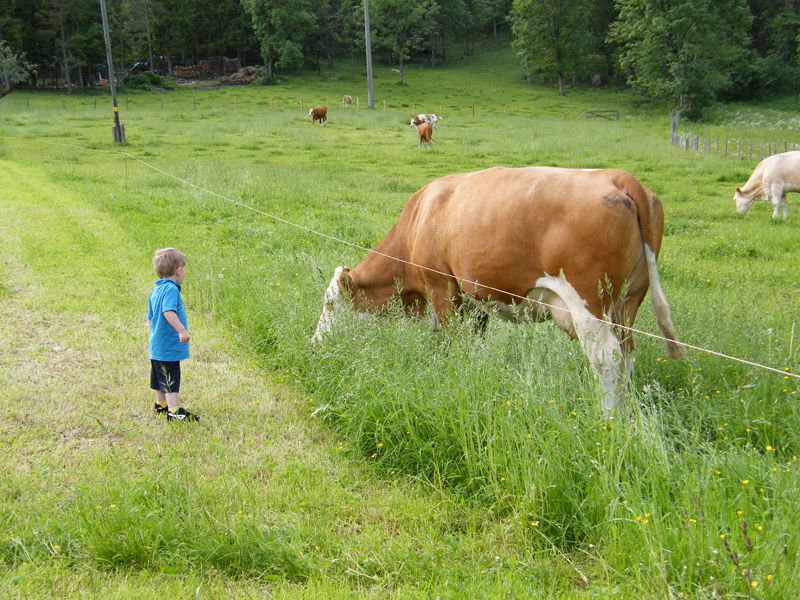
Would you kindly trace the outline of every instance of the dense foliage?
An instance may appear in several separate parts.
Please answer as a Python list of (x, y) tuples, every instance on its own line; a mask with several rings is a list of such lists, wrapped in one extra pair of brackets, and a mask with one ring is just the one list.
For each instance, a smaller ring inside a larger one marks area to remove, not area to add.
[[(408, 61), (437, 65), (449, 56), (471, 54), (475, 40), (510, 29), (528, 80), (556, 83), (563, 95), (566, 85), (615, 83), (630, 86), (651, 97), (667, 100), (676, 108), (696, 117), (715, 100), (736, 100), (800, 90), (800, 59), (799, 46), (800, 0), (597, 0), (371, 0), (373, 48), (377, 59), (396, 68), (402, 83)], [(334, 67), (336, 59), (362, 60), (364, 43), (363, 0), (108, 0), (116, 71), (126, 75), (136, 63), (171, 76), (176, 65), (195, 65), (202, 60), (241, 66), (264, 62), (269, 82), (274, 82), (279, 74)], [(100, 77), (107, 77), (97, 0), (11, 0), (0, 5), (0, 37), (14, 54), (23, 54), (37, 69), (30, 74), (33, 84), (82, 88)]]

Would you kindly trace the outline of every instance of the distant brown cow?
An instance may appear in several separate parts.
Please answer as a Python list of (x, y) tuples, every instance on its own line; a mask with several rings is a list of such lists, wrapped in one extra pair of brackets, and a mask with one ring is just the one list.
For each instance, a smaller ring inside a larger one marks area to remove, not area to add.
[(616, 331), (616, 325), (631, 327), (649, 287), (651, 291), (656, 321), (667, 341), (668, 354), (675, 359), (685, 353), (682, 344), (678, 343), (656, 265), (663, 234), (663, 210), (658, 198), (629, 173), (619, 170), (584, 170), (547, 167), (510, 168), (496, 167), (481, 171), (446, 176), (433, 181), (412, 195), (393, 228), (366, 259), (353, 269), (338, 267), (325, 293), (323, 311), (312, 340), (319, 342), (332, 328), (335, 320), (348, 306), (360, 313), (379, 312), (396, 296), (411, 313), (426, 315), (426, 304), (431, 303), (437, 324), (444, 322), (464, 303), (515, 323), (550, 319), (578, 340), (599, 378), (604, 393), (603, 406), (609, 415), (619, 403), (626, 370), (632, 368), (633, 339), (630, 331)]
[(419, 137), (419, 147), (422, 148), (424, 144), (430, 146), (432, 143), (432, 135), (433, 125), (424, 122), (419, 125), (417, 130)]
[(352, 103), (352, 96), (348, 95), (344, 95), (342, 98), (342, 104), (345, 106), (350, 106)]
[(323, 105), (319, 105), (311, 109), (308, 114), (312, 117), (312, 126), (317, 121), (319, 121), (321, 126), (326, 124), (327, 120), (327, 107)]

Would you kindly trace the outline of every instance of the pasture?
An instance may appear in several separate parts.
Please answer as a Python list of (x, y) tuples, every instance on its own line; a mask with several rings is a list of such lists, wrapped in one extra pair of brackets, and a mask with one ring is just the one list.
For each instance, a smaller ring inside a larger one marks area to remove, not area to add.
[[(790, 220), (776, 223), (760, 202), (744, 218), (734, 211), (733, 189), (746, 181), (756, 162), (680, 150), (669, 143), (670, 116), (664, 108), (612, 90), (572, 90), (567, 96), (522, 82), (511, 51), (492, 51), (433, 70), (409, 68), (406, 87), (396, 86), (390, 69), (378, 69), (375, 112), (341, 107), (341, 97), (364, 88), (356, 69), (286, 80), (280, 86), (123, 95), (120, 104), (129, 143), (123, 150), (157, 168), (219, 195), (206, 194), (124, 155), (110, 143), (112, 119), (106, 96), (15, 93), (0, 103), (0, 442), (0, 591), (20, 597), (309, 597), (731, 597), (792, 598), (800, 591), (800, 476), (800, 389), (797, 380), (692, 350), (683, 361), (669, 362), (662, 342), (636, 335), (636, 364), (625, 419), (603, 420), (598, 386), (580, 348), (549, 323), (524, 328), (492, 320), (483, 339), (467, 323), (433, 334), (426, 319), (344, 320), (322, 348), (309, 344), (335, 266), (355, 266), (390, 228), (411, 193), (437, 176), (501, 164), (623, 168), (660, 195), (666, 226), (658, 268), (680, 340), (796, 373), (800, 371), (800, 201), (789, 195)], [(185, 292), (194, 356), (185, 366), (184, 398), (204, 416), (199, 426), (168, 426), (153, 416), (147, 385), (145, 299), (154, 278), (150, 262), (153, 248), (175, 245), (189, 257)], [(800, 142), (780, 125), (792, 118), (789, 104), (728, 107), (707, 124), (687, 124), (698, 134)], [(443, 115), (430, 149), (421, 150), (408, 118), (421, 110)], [(583, 120), (584, 110), (620, 108), (620, 121)], [(657, 333), (649, 297), (637, 318), (637, 329)], [(308, 108), (329, 101), (327, 127), (312, 127)]]

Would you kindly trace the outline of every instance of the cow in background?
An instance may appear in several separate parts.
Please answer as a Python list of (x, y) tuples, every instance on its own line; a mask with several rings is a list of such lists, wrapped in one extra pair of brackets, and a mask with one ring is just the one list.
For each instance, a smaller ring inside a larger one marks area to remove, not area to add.
[(742, 214), (746, 213), (759, 195), (763, 195), (764, 200), (772, 201), (774, 208), (772, 217), (777, 220), (782, 207), (783, 219), (788, 218), (788, 206), (786, 198), (786, 192), (800, 192), (800, 151), (792, 151), (772, 155), (762, 160), (756, 167), (744, 187), (735, 189), (734, 198), (738, 212)]
[(428, 122), (424, 122), (419, 125), (417, 129), (419, 138), (419, 147), (421, 148), (425, 145), (429, 146), (432, 145), (432, 134), (433, 126), (427, 123)]
[(321, 126), (325, 125), (327, 121), (327, 107), (323, 105), (319, 105), (311, 109), (308, 114), (312, 117), (312, 127), (318, 120)]
[(427, 123), (435, 128), (436, 125), (441, 118), (434, 114), (418, 114), (411, 119), (410, 124), (411, 127), (419, 128), (422, 123)]
[(619, 170), (588, 170), (541, 167), (515, 168), (496, 167), (476, 172), (446, 176), (429, 183), (412, 195), (391, 231), (356, 268), (337, 267), (324, 296), (324, 307), (312, 340), (318, 342), (331, 329), (337, 316), (349, 307), (360, 313), (381, 312), (392, 298), (397, 298), (411, 314), (424, 315), (430, 302), (437, 324), (445, 323), (461, 305), (473, 306), (489, 315), (520, 323), (550, 319), (578, 341), (598, 376), (603, 392), (602, 405), (609, 417), (618, 405), (626, 373), (632, 369), (633, 333), (615, 326), (632, 327), (641, 302), (650, 288), (656, 319), (672, 359), (682, 356), (685, 348), (678, 342), (656, 265), (663, 235), (663, 210), (658, 198), (629, 173)]
[(352, 105), (352, 96), (348, 95), (344, 95), (342, 98), (342, 102), (343, 106), (348, 106)]

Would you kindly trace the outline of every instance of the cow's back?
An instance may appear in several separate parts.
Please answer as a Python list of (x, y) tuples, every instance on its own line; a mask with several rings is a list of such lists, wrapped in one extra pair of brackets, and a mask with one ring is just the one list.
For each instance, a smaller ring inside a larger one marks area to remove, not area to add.
[[(417, 199), (409, 235), (411, 261), (491, 287), (525, 296), (539, 277), (563, 271), (579, 292), (596, 294), (597, 283), (608, 277), (615, 289), (619, 289), (643, 261), (642, 239), (638, 203), (649, 202), (650, 193), (626, 172), (614, 170), (597, 171), (536, 167), (514, 169), (497, 167), (479, 172), (449, 176), (436, 180), (421, 190)], [(660, 243), (663, 218), (659, 204), (645, 217), (654, 219), (657, 230), (656, 253)]]
[(791, 151), (777, 154), (766, 158), (757, 166), (756, 171), (760, 171), (760, 176), (763, 180), (768, 182), (779, 181), (790, 181), (795, 180), (800, 184), (800, 151)]

